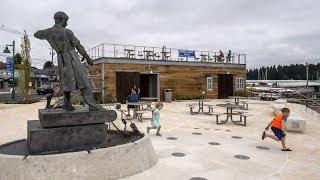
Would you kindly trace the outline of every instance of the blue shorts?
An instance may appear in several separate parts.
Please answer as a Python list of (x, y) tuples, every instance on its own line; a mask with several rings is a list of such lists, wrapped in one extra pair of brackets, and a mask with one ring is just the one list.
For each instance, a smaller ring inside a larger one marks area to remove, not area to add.
[(280, 140), (282, 139), (282, 137), (286, 136), (281, 129), (271, 126), (271, 129), (276, 137)]

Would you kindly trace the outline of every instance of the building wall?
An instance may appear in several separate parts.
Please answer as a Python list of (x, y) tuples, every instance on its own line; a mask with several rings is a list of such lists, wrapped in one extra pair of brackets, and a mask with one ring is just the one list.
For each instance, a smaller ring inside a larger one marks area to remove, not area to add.
[[(228, 70), (229, 73), (234, 75), (234, 77), (241, 77), (245, 78), (246, 74), (245, 68), (230, 67), (226, 69), (225, 67), (206, 67), (182, 66), (178, 65), (174, 66), (160, 65), (150, 65), (153, 73), (160, 73), (160, 93), (161, 99), (163, 99), (164, 93), (164, 89), (172, 89), (173, 93), (173, 99), (184, 97), (195, 98), (200, 96), (202, 91), (206, 92), (208, 98), (218, 98), (218, 74), (226, 74)], [(111, 64), (107, 63), (109, 64), (104, 64), (105, 70), (104, 69), (105, 75), (104, 74), (105, 82), (105, 91), (107, 91), (116, 97), (116, 71), (130, 71), (135, 72), (146, 73), (150, 72), (148, 65), (144, 64)], [(213, 91), (207, 91), (207, 76), (213, 76)], [(103, 64), (97, 64), (93, 69), (102, 73)], [(98, 78), (100, 79), (96, 79), (96, 84), (101, 84), (102, 78)]]

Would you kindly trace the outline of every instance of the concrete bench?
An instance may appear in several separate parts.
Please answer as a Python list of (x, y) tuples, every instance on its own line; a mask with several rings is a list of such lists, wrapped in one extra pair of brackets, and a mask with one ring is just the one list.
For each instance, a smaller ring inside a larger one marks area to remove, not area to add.
[(280, 113), (281, 113), (281, 109), (286, 107), (285, 104), (283, 104), (273, 103), (272, 105), (273, 113), (276, 115)]
[(241, 101), (242, 105), (241, 109), (246, 110), (248, 110), (248, 103), (245, 101)]
[(204, 114), (211, 115), (212, 115), (214, 107), (215, 108), (217, 107), (213, 104), (204, 104), (204, 106), (207, 106), (209, 110), (207, 113)]
[(247, 117), (252, 116), (254, 115), (246, 113), (241, 113), (240, 116), (240, 121), (241, 123), (243, 119), (243, 124), (240, 125), (246, 126), (246, 123)]
[(305, 132), (306, 120), (306, 119), (297, 114), (293, 112), (292, 112), (290, 116), (288, 118), (285, 124), (285, 128), (289, 131), (296, 131), (304, 133)]
[(219, 122), (219, 116), (224, 114), (226, 113), (216, 112), (212, 112), (211, 114), (214, 116), (216, 116), (216, 124), (223, 124), (226, 122)]

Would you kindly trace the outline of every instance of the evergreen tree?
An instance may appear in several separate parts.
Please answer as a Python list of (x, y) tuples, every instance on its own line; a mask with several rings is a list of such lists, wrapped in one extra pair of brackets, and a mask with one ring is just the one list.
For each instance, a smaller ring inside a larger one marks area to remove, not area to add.
[[(300, 80), (306, 80), (306, 68), (305, 64), (292, 64), (288, 66), (286, 65), (284, 66), (280, 65), (276, 66), (275, 65), (268, 67), (264, 67), (264, 66), (259, 68), (249, 69), (247, 72), (247, 78), (248, 80), (252, 80), (265, 79), (266, 77), (266, 72), (267, 74), (267, 78), (270, 80), (285, 80), (289, 79)], [(320, 63), (316, 64), (309, 64), (309, 80), (319, 80), (320, 78)]]
[(21, 40), (21, 55), (22, 59), (21, 66), (21, 73), (19, 77), (19, 86), (22, 91), (27, 99), (30, 99), (29, 92), (29, 86), (31, 82), (32, 84), (31, 73), (31, 59), (30, 54), (31, 46), (29, 37), (26, 35), (24, 35)]

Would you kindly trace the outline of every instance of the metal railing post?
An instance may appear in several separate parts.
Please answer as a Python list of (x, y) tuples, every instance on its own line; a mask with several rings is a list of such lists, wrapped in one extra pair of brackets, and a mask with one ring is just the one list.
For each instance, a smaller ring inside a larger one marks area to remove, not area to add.
[(98, 51), (97, 55), (98, 53), (97, 60), (99, 58), (100, 52), (100, 45), (98, 45)]
[(102, 43), (102, 57), (104, 57), (104, 43)]

